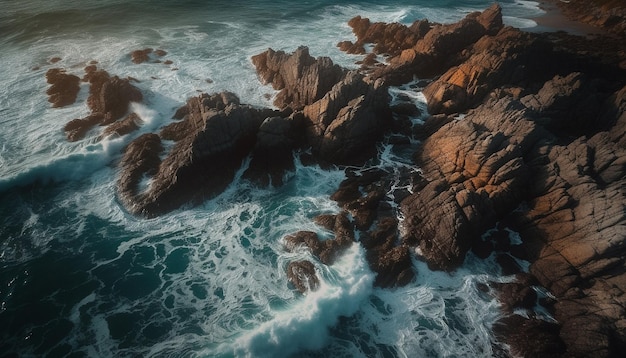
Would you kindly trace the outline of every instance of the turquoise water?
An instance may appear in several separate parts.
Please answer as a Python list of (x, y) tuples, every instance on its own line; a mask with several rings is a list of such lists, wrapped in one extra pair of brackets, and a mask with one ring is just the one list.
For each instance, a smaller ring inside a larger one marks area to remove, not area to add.
[[(0, 252), (0, 356), (187, 357), (236, 356), (437, 357), (492, 356), (493, 337), (489, 328), (498, 315), (497, 302), (477, 291), (475, 284), (498, 278), (495, 265), (468, 257), (464, 266), (452, 274), (430, 271), (422, 261), (414, 260), (417, 278), (406, 287), (389, 290), (376, 289), (362, 249), (357, 243), (335, 265), (325, 267), (304, 250), (291, 253), (284, 251), (282, 237), (299, 230), (313, 230), (328, 238), (330, 234), (311, 222), (314, 215), (340, 212), (329, 196), (344, 177), (343, 171), (298, 165), (283, 188), (257, 189), (239, 178), (220, 196), (194, 208), (184, 208), (150, 221), (127, 214), (114, 196), (120, 150), (134, 138), (168, 124), (175, 109), (196, 93), (228, 90), (237, 93), (246, 104), (271, 106), (272, 89), (259, 83), (249, 58), (269, 47), (290, 51), (306, 44), (314, 56), (328, 56), (345, 67), (354, 67), (354, 57), (339, 52), (334, 44), (353, 37), (346, 21), (359, 14), (377, 21), (409, 22), (426, 17), (433, 21), (450, 22), (489, 5), (490, 1), (272, 1), (106, 1), (3, 1), (0, 16)], [(45, 73), (49, 68), (62, 67), (78, 75), (92, 59), (112, 74), (137, 78), (145, 101), (132, 106), (145, 122), (138, 132), (125, 137), (95, 141), (96, 131), (80, 142), (67, 143), (62, 128), (68, 120), (86, 116), (87, 85), (82, 85), (77, 104), (55, 110), (47, 103)], [(314, 262), (322, 282), (320, 290), (303, 296), (289, 286), (284, 269), (289, 262), (305, 258)], [(518, 26), (534, 26), (527, 18), (540, 13), (533, 1), (502, 1), (506, 22)], [(129, 52), (148, 47), (165, 49), (172, 64), (131, 64)], [(389, 147), (381, 147), (379, 165), (391, 170), (408, 164)], [(424, 106), (419, 93), (408, 91), (418, 105)], [(54, 65), (48, 62), (54, 56), (62, 59)]]

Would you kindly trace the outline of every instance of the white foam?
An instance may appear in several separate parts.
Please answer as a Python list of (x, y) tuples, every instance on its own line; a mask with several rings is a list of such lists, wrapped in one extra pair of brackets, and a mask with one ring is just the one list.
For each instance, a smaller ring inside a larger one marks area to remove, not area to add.
[(328, 342), (328, 329), (336, 324), (339, 316), (352, 316), (361, 304), (370, 293), (373, 277), (367, 266), (362, 248), (354, 243), (335, 264), (327, 268), (326, 275), (321, 277), (320, 288), (316, 291), (309, 293), (301, 300), (284, 311), (274, 312), (272, 318), (236, 340), (234, 344), (234, 354), (238, 356), (257, 357), (274, 357), (278, 355), (286, 356), (302, 350), (317, 350), (323, 348)]

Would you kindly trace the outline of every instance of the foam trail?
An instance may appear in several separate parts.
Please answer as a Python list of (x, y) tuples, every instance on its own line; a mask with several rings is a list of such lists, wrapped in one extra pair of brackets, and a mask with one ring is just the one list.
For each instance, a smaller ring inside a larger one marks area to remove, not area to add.
[(119, 152), (124, 143), (123, 139), (119, 138), (113, 139), (106, 139), (97, 144), (90, 145), (84, 148), (80, 152), (70, 154), (27, 169), (12, 177), (0, 179), (0, 193), (16, 187), (21, 187), (33, 184), (39, 182), (45, 185), (46, 184), (74, 180), (78, 180), (93, 175), (94, 172), (108, 164), (111, 160), (113, 155)]
[(352, 316), (370, 294), (373, 280), (373, 275), (366, 264), (364, 252), (360, 245), (353, 244), (340, 259), (332, 266), (321, 280), (319, 289), (306, 295), (303, 299), (284, 311), (276, 312), (273, 318), (237, 339), (232, 348), (236, 356), (261, 357), (287, 356), (302, 350), (317, 350), (322, 348), (328, 343), (328, 328), (335, 325), (340, 316)]

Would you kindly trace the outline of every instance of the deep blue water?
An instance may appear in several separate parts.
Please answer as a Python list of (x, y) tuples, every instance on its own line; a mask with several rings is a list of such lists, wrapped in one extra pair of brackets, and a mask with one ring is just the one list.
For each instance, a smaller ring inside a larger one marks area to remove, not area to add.
[[(417, 278), (406, 287), (385, 291), (372, 287), (373, 275), (366, 265), (362, 248), (356, 243), (339, 262), (327, 268), (305, 251), (286, 253), (281, 238), (298, 230), (311, 230), (330, 235), (312, 223), (312, 216), (340, 211), (328, 197), (344, 177), (343, 171), (299, 166), (284, 187), (260, 190), (237, 178), (224, 194), (195, 208), (185, 208), (151, 221), (127, 214), (115, 198), (116, 163), (123, 147), (137, 136), (168, 124), (175, 109), (199, 92), (234, 91), (246, 103), (269, 106), (272, 89), (259, 83), (249, 57), (270, 47), (293, 52), (300, 44), (309, 46), (314, 56), (329, 56), (344, 66), (353, 67), (355, 58), (337, 51), (335, 43), (352, 37), (347, 21), (358, 14), (376, 20), (410, 23), (421, 17), (440, 22), (456, 21), (470, 11), (486, 8), (491, 1), (145, 1), (3, 1), (0, 13), (0, 221), (0, 356), (101, 357), (149, 356), (186, 357), (236, 356), (437, 357), (492, 356), (493, 337), (489, 328), (498, 315), (497, 302), (477, 291), (474, 284), (499, 277), (494, 263), (469, 256), (464, 266), (452, 274), (430, 271), (422, 261), (414, 260)], [(97, 130), (80, 142), (66, 143), (62, 129), (67, 120), (86, 116), (87, 85), (83, 85), (76, 104), (55, 110), (47, 103), (45, 73), (49, 68), (62, 67), (80, 76), (86, 63), (93, 60), (112, 74), (137, 78), (145, 99), (132, 107), (145, 122), (136, 134), (96, 142)], [(303, 296), (288, 285), (284, 267), (291, 261), (305, 258), (313, 261), (323, 282), (319, 291)], [(502, 1), (506, 23), (528, 27), (534, 24), (527, 18), (540, 13), (532, 1)], [(173, 65), (130, 63), (130, 51), (148, 47), (165, 49)], [(388, 148), (381, 148), (380, 163), (387, 168), (405, 166), (409, 162)], [(422, 97), (411, 90), (394, 89), (407, 94), (423, 107)], [(54, 56), (62, 59), (54, 65), (48, 61)]]

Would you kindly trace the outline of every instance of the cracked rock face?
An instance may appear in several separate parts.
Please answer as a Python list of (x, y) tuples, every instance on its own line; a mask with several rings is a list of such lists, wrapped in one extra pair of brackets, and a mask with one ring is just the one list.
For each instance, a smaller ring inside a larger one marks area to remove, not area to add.
[[(254, 146), (258, 129), (265, 118), (276, 114), (271, 110), (260, 110), (240, 104), (238, 98), (230, 93), (222, 93), (211, 96), (205, 94), (190, 99), (185, 106), (176, 113), (183, 119), (162, 129), (160, 135), (150, 135), (151, 141), (158, 142), (162, 139), (175, 141), (174, 146), (162, 161), (153, 150), (147, 150), (139, 137), (127, 147), (120, 166), (123, 174), (118, 181), (118, 192), (122, 201), (131, 212), (148, 216), (152, 216), (173, 210), (187, 203), (197, 203), (222, 191), (229, 185), (242, 161)], [(145, 176), (151, 179), (150, 185), (144, 188), (140, 188), (140, 179)], [(146, 160), (152, 163), (149, 167), (137, 166), (135, 162), (144, 160), (144, 153)], [(149, 147), (159, 148), (155, 144)]]

